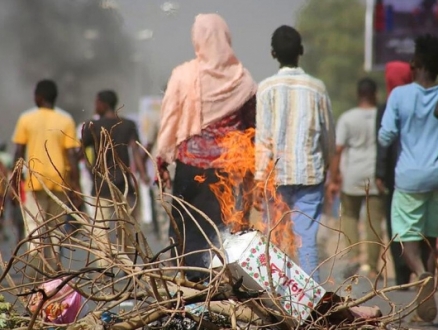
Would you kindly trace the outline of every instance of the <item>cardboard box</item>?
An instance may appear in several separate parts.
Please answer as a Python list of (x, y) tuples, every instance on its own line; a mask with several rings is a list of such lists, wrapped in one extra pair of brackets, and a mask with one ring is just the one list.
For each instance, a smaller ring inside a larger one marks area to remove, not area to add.
[[(278, 302), (284, 310), (296, 319), (300, 325), (306, 320), (312, 311), (312, 308), (317, 305), (326, 292), (321, 286), (312, 279), (297, 265), (279, 249), (270, 242), (269, 250), (270, 266), (273, 283), (275, 289), (274, 296), (278, 297)], [(265, 253), (267, 238), (257, 231), (251, 231), (238, 235), (234, 235), (224, 241), (224, 247), (226, 251), (227, 264), (234, 278), (238, 279), (243, 276), (243, 284), (246, 288), (254, 290), (264, 290), (271, 292), (268, 276), (267, 262)], [(211, 267), (215, 268), (223, 266), (219, 258), (215, 257), (212, 262)], [(263, 299), (265, 305), (275, 308), (274, 302), (270, 299)]]

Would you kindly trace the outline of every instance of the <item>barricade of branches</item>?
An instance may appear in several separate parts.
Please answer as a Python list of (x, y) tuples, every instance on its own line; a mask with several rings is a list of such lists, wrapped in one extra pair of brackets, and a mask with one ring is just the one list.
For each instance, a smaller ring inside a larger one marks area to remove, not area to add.
[[(326, 294), (307, 320), (301, 324), (283, 309), (280, 302), (281, 298), (269, 289), (256, 290), (245, 287), (241, 278), (235, 278), (228, 269), (226, 252), (221, 241), (217, 244), (211, 243), (204, 253), (217, 256), (222, 262), (222, 267), (206, 269), (184, 266), (185, 254), (164, 258), (164, 252), (174, 249), (177, 243), (172, 242), (162, 251), (152, 251), (139, 223), (133, 216), (137, 201), (133, 204), (125, 193), (118, 190), (111, 182), (105, 158), (98, 156), (100, 160), (92, 170), (110, 185), (111, 199), (105, 201), (105, 206), (114, 208), (113, 217), (97, 220), (98, 206), (95, 214), (89, 214), (73, 204), (71, 194), (78, 194), (84, 202), (92, 206), (101, 205), (99, 196), (86, 196), (78, 192), (70, 191), (66, 183), (61, 195), (46, 188), (40, 173), (32, 173), (42, 184), (45, 195), (60, 208), (58, 214), (48, 214), (44, 219), (33, 214), (21, 203), (22, 214), (36, 224), (16, 246), (9, 260), (0, 260), (3, 270), (0, 277), (0, 292), (10, 303), (0, 302), (0, 329), (113, 329), (118, 330), (163, 328), (176, 329), (247, 329), (255, 327), (275, 329), (306, 328), (356, 328), (367, 325), (384, 326), (402, 318), (415, 308), (414, 300), (401, 308), (391, 302), (386, 294), (401, 287), (386, 287), (379, 289), (373, 283), (371, 292), (357, 299), (341, 297), (341, 292)], [(373, 318), (364, 319), (354, 313), (354, 308), (377, 296), (385, 299), (392, 308), (391, 312), (384, 316), (377, 314)], [(164, 205), (166, 196), (171, 198), (190, 214), (202, 213), (178, 197), (162, 192), (159, 198)], [(184, 275), (189, 270), (204, 272), (208, 280), (201, 283), (189, 282)], [(102, 153), (114, 147), (107, 133), (103, 132)], [(116, 159), (119, 166), (124, 167), (125, 180), (135, 180), (135, 176)], [(333, 267), (336, 256), (345, 252), (341, 250), (323, 262), (321, 266), (332, 263)], [(27, 163), (21, 162), (14, 170), (20, 172), (25, 168), (31, 173)], [(64, 219), (67, 215), (72, 219), (68, 222), (74, 229), (67, 232)], [(73, 317), (64, 315), (74, 305), (78, 305)], [(194, 217), (186, 225), (200, 227)], [(205, 220), (221, 235), (212, 221), (205, 216)], [(403, 287), (423, 285), (424, 280)], [(352, 278), (346, 284), (353, 285), (357, 278)], [(272, 273), (268, 282), (273, 286)], [(65, 302), (74, 293), (75, 297)], [(388, 247), (382, 243), (386, 253)], [(273, 228), (265, 235), (270, 236)]]

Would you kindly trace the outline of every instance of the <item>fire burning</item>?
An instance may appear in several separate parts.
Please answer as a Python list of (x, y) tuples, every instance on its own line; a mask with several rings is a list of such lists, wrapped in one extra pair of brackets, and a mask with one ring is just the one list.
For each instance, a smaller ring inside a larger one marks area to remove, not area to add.
[(196, 175), (194, 178), (194, 180), (200, 183), (202, 183), (206, 180), (206, 176), (204, 175)]
[[(276, 192), (275, 186), (274, 175), (270, 175), (268, 182), (254, 182), (255, 162), (255, 153), (254, 142), (255, 130), (251, 128), (243, 132), (238, 131), (226, 134), (219, 142), (224, 151), (219, 159), (215, 160), (215, 167), (222, 169), (217, 172), (218, 182), (210, 184), (210, 188), (218, 198), (221, 208), (223, 221), (229, 227), (231, 232), (236, 232), (250, 227), (249, 217), (253, 206), (253, 197), (256, 191), (264, 191), (269, 201), (263, 216), (263, 221), (260, 217), (254, 227), (267, 235), (271, 230), (271, 241), (291, 257), (295, 256), (295, 239), (289, 214), (284, 213), (290, 210), (287, 205)], [(274, 169), (273, 161), (267, 171)]]

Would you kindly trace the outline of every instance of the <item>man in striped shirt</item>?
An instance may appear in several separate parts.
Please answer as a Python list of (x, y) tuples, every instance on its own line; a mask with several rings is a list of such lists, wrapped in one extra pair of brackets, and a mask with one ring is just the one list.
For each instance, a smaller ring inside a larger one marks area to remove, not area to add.
[[(277, 190), (290, 208), (302, 211), (291, 215), (294, 231), (300, 244), (298, 254), (301, 267), (317, 281), (319, 281), (317, 244), (316, 240), (323, 204), (325, 178), (330, 160), (335, 150), (335, 132), (329, 97), (323, 82), (307, 74), (298, 66), (299, 56), (304, 53), (300, 34), (291, 26), (281, 26), (273, 34), (271, 42), (273, 57), (279, 61), (280, 67), (278, 73), (266, 79), (260, 83), (257, 94), (256, 129), (255, 143), (256, 147), (256, 165), (255, 180), (265, 181), (268, 175), (267, 168), (270, 161), (276, 161), (275, 180)], [(262, 191), (257, 194), (259, 202), (262, 197)]]

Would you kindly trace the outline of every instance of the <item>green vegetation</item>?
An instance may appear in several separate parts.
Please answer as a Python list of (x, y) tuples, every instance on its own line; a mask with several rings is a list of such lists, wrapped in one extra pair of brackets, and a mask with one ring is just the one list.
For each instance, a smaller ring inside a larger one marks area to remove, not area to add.
[(298, 28), (303, 38), (305, 55), (302, 61), (302, 66), (307, 72), (324, 81), (330, 94), (334, 113), (337, 118), (343, 112), (355, 106), (356, 102), (356, 94), (355, 89), (357, 80), (366, 76), (372, 77), (377, 81), (379, 88), (379, 102), (385, 102), (385, 86), (382, 72), (366, 73), (363, 68), (364, 58), (364, 42), (365, 8), (363, 1), (355, 0), (310, 0), (298, 17)]
[(10, 315), (12, 307), (10, 303), (6, 302), (5, 303), (5, 299), (3, 295), (0, 295), (0, 329), (6, 329), (11, 328), (11, 320), (10, 319), (11, 315)]

